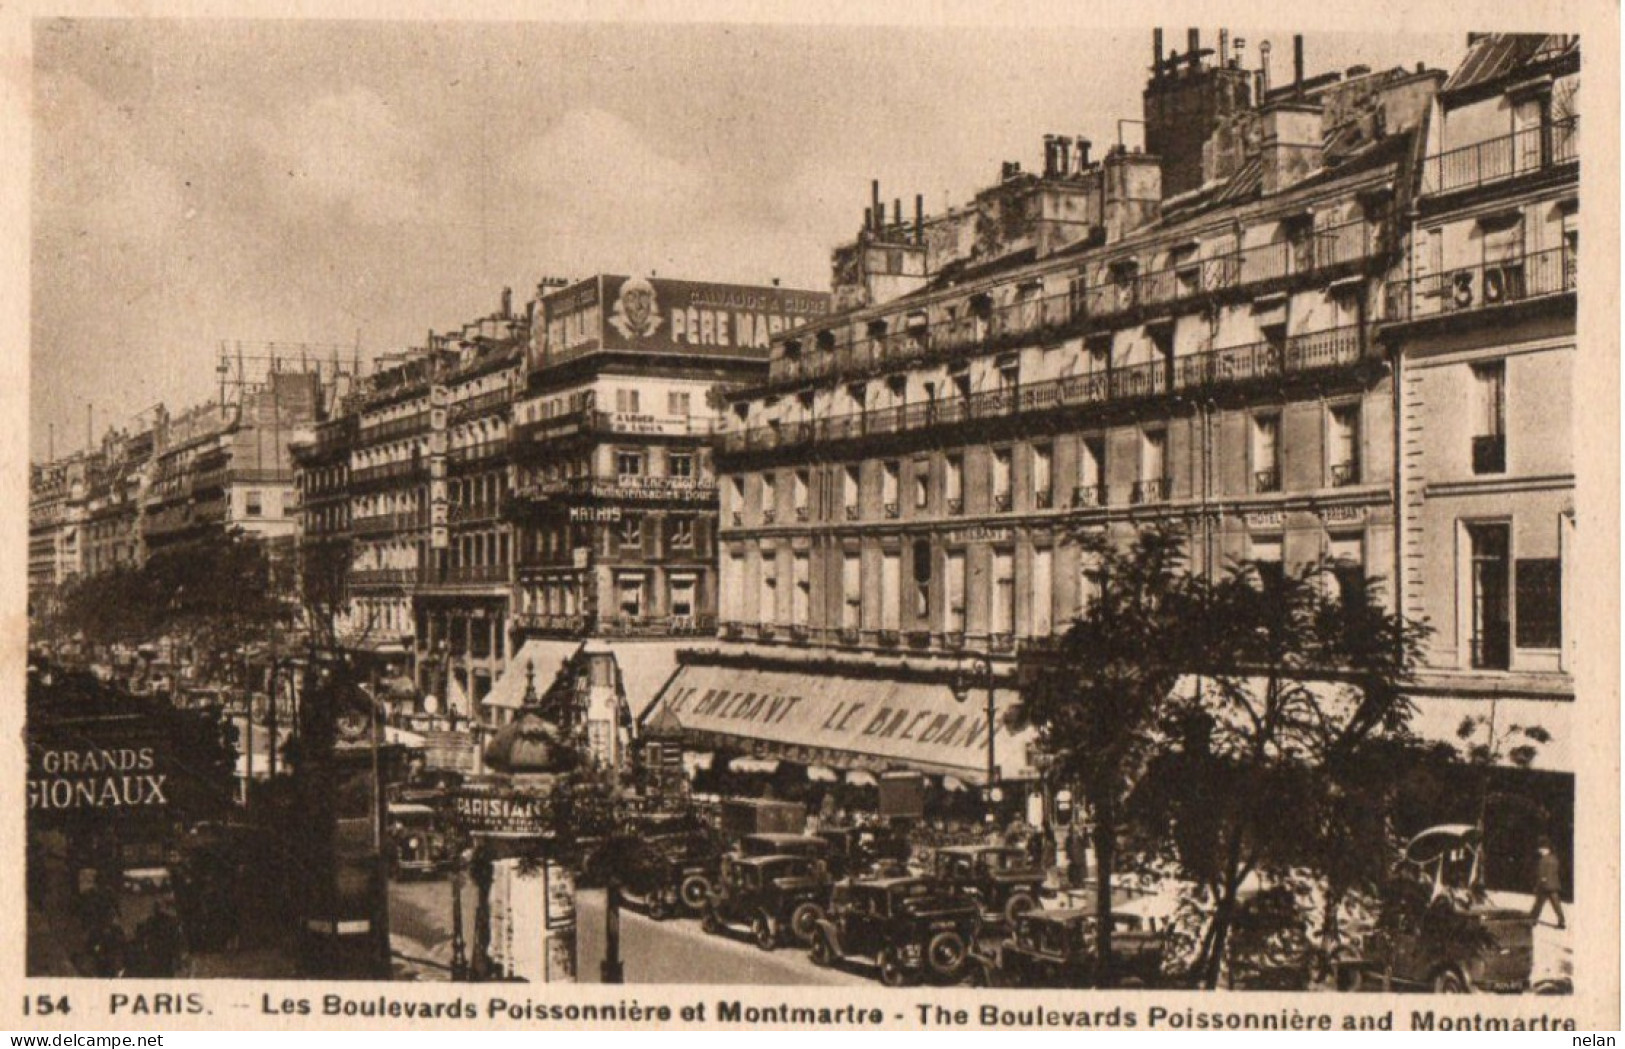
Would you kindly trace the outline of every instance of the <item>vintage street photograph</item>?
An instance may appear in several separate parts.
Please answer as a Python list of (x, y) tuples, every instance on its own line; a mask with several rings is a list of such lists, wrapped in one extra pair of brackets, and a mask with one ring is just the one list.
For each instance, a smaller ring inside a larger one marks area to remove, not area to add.
[(1574, 32), (1423, 32), (1374, 18), (1362, 33), (1294, 26), (1285, 7), (1273, 24), (1014, 26), (72, 17), (33, 20), (27, 575), (26, 974), (32, 977), (1107, 989), (1528, 996), (1586, 991), (1575, 947), (1618, 928), (1575, 824), (1585, 742), (1616, 698), (1576, 689), (1583, 587), (1576, 507), (1582, 37)]

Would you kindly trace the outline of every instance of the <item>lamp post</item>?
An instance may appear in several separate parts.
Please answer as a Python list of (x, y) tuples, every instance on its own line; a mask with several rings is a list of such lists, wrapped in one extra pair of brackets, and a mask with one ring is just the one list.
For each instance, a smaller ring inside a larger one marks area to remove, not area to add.
[(453, 981), (464, 981), (470, 978), (463, 919), (462, 886), (463, 872), (472, 856), (472, 850), (464, 850), (459, 841), (451, 870), (452, 907), (452, 940), (451, 977)]
[(987, 787), (990, 798), (998, 779), (994, 737), (996, 725), (995, 682), (991, 658), (984, 655), (974, 655), (967, 657), (971, 673), (964, 666), (956, 667), (950, 688), (956, 701), (962, 703), (967, 701), (978, 680), (985, 682), (986, 689), (987, 777)]

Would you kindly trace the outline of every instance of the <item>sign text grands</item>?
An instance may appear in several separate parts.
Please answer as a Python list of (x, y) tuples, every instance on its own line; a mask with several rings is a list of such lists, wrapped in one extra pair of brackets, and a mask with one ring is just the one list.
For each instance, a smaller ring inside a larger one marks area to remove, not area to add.
[(165, 791), (167, 775), (154, 772), (156, 764), (152, 747), (122, 747), (118, 748), (50, 749), (37, 754), (34, 771), (27, 783), (28, 809), (106, 809), (161, 806), (169, 804)]

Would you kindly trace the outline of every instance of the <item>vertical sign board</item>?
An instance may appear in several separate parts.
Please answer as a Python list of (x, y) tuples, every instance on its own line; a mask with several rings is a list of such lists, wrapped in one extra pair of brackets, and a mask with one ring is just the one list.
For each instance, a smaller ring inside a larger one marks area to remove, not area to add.
[(430, 433), (429, 437), (431, 536), (431, 546), (435, 549), (446, 549), (449, 545), (449, 530), (447, 526), (449, 500), (446, 479), (446, 456), (448, 441), (447, 431), (450, 395), (448, 387), (436, 382), (430, 389)]

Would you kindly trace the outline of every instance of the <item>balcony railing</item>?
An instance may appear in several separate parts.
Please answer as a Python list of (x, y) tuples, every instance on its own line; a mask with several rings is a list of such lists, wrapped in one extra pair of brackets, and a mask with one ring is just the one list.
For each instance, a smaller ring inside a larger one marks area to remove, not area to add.
[(369, 445), (421, 433), (428, 429), (430, 421), (430, 411), (422, 411), (371, 426), (362, 425), (358, 434), (357, 443), (361, 445)]
[(1328, 470), (1332, 487), (1341, 487), (1360, 483), (1360, 473), (1358, 461), (1351, 460), (1344, 462), (1331, 464)]
[(448, 449), (447, 462), (453, 465), (464, 465), (484, 462), (492, 459), (506, 456), (510, 446), (506, 440), (494, 440)]
[(1074, 488), (1072, 495), (1072, 507), (1076, 509), (1103, 507), (1107, 505), (1107, 486), (1103, 484), (1094, 484), (1090, 485), (1079, 485)]
[(1091, 281), (1076, 277), (1069, 289), (1046, 295), (1033, 295), (1003, 306), (955, 304), (966, 312), (918, 321), (919, 308), (899, 311), (872, 328), (835, 330), (821, 345), (805, 346), (771, 361), (769, 387), (834, 378), (853, 380), (898, 368), (1028, 344), (1036, 340), (1058, 338), (1135, 311), (1163, 312), (1193, 300), (1290, 278), (1312, 278), (1374, 257), (1380, 249), (1377, 224), (1358, 221), (1316, 230), (1306, 230), (1290, 239), (1177, 262), (1164, 268), (1141, 272), (1129, 265)]
[(352, 523), (352, 530), (356, 536), (370, 536), (425, 529), (429, 527), (430, 518), (428, 512), (424, 511), (402, 511), (375, 515), (355, 517)]
[(1576, 256), (1567, 246), (1510, 258), (1447, 269), (1442, 273), (1388, 283), (1385, 289), (1385, 317), (1390, 323), (1488, 309), (1507, 304), (1575, 292), (1577, 275)]
[(900, 515), (900, 504), (895, 501), (884, 503), (884, 516), (889, 519), (897, 519)]
[(509, 571), (508, 565), (456, 565), (438, 569), (433, 567), (425, 568), (420, 575), (419, 582), (425, 586), (444, 585), (459, 585), (507, 582)]
[(1259, 493), (1272, 493), (1280, 491), (1280, 474), (1277, 468), (1258, 469), (1254, 473), (1254, 492)]
[(1424, 196), (1474, 188), (1558, 166), (1577, 163), (1579, 158), (1578, 120), (1577, 116), (1523, 130), (1428, 157), (1424, 162), (1421, 192)]
[(351, 485), (362, 485), (391, 480), (418, 480), (427, 478), (427, 469), (421, 461), (411, 459), (359, 468), (351, 472)]
[(451, 505), (448, 510), (448, 524), (468, 524), (498, 520), (502, 515), (505, 505), (501, 500), (493, 502)]
[(1052, 509), (1054, 500), (1052, 491), (1047, 487), (1036, 490), (1034, 493), (1034, 504), (1037, 509)]
[(381, 568), (355, 569), (348, 573), (347, 581), (352, 585), (403, 584), (411, 584), (418, 581), (420, 570), (414, 566), (410, 568)]
[(510, 391), (504, 388), (487, 392), (452, 404), (448, 413), (448, 422), (452, 424), (493, 412), (504, 410), (511, 404), (513, 397)]
[(1067, 408), (1128, 401), (1346, 367), (1358, 363), (1365, 355), (1365, 341), (1360, 326), (1345, 327), (1207, 351), (948, 399), (909, 403), (792, 424), (766, 425), (731, 431), (723, 437), (726, 452), (768, 450), (813, 443), (822, 444), (958, 425), (973, 421), (1015, 417)]
[(1168, 498), (1171, 487), (1170, 480), (1166, 477), (1160, 478), (1143, 479), (1133, 483), (1131, 497), (1132, 503), (1139, 504), (1164, 501)]
[(586, 632), (588, 623), (587, 617), (579, 614), (547, 613), (522, 613), (514, 616), (514, 623), (517, 629), (523, 632), (578, 635)]

